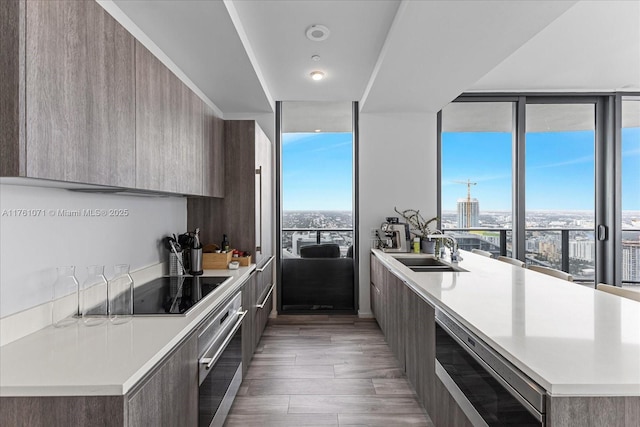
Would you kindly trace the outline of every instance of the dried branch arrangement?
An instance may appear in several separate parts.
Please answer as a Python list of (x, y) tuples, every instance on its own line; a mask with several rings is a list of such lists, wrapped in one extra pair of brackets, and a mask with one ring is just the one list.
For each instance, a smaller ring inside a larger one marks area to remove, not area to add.
[(411, 233), (417, 236), (425, 239), (427, 235), (431, 234), (436, 230), (430, 227), (431, 223), (437, 222), (438, 218), (434, 217), (428, 220), (427, 220), (421, 215), (419, 210), (408, 209), (406, 210), (400, 211), (394, 206), (394, 210), (404, 218), (409, 225)]

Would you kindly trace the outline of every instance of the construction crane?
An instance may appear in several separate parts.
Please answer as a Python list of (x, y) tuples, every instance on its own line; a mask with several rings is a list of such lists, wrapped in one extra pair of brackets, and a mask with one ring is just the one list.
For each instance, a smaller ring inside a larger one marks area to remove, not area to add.
[(477, 182), (472, 182), (468, 178), (467, 181), (459, 181), (455, 180), (451, 182), (455, 183), (468, 185), (467, 186), (467, 198), (465, 203), (466, 223), (467, 227), (471, 227), (471, 194), (470, 190), (472, 185), (477, 185)]

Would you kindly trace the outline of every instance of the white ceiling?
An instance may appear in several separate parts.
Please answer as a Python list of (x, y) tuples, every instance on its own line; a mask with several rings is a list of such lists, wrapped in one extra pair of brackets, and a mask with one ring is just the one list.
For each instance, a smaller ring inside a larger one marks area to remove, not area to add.
[(189, 78), (190, 78), (223, 113), (264, 113), (273, 111), (269, 96), (261, 85), (247, 53), (223, 1), (179, 0), (112, 0)]
[(640, 1), (581, 1), (564, 14), (470, 87), (471, 91), (598, 91), (640, 89)]
[[(285, 101), (355, 101), (361, 98), (399, 4), (399, 0), (386, 0), (364, 1), (360, 0), (324, 1), (241, 0), (233, 2), (271, 93), (275, 99)], [(308, 40), (305, 34), (306, 29), (313, 24), (322, 24), (330, 29), (329, 39), (320, 42)], [(326, 75), (324, 80), (317, 82), (308, 77), (313, 70), (322, 70)], [(311, 55), (320, 55), (320, 60), (316, 62), (311, 59)]]
[(314, 132), (318, 130), (322, 132), (352, 132), (353, 128), (353, 124), (352, 103), (348, 101), (335, 102), (319, 101), (286, 101), (282, 103), (282, 132), (286, 133), (301, 132)]
[[(465, 1), (396, 0), (113, 0), (118, 7), (164, 52), (223, 113), (225, 118), (257, 118), (269, 135), (273, 135), (273, 101), (359, 101), (362, 112), (436, 112), (465, 91), (640, 90), (640, 0), (620, 1), (469, 0)], [(324, 24), (332, 31), (330, 37), (324, 42), (310, 42), (303, 34), (310, 24)], [(327, 78), (319, 82), (312, 82), (308, 75), (315, 68), (326, 71)], [(320, 62), (310, 61), (313, 54), (321, 55)]]
[(407, 1), (402, 4), (388, 38), (375, 78), (371, 83), (362, 108), (363, 112), (393, 111), (402, 112), (436, 112), (514, 52), (527, 41), (573, 5), (575, 1)]

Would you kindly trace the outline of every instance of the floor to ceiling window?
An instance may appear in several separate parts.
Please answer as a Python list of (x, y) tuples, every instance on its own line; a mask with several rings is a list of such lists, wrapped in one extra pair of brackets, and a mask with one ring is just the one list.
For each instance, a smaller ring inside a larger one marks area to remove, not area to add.
[(525, 195), (526, 217), (526, 263), (545, 266), (566, 271), (572, 274), (575, 280), (593, 282), (595, 277), (595, 171), (595, 104), (565, 104), (543, 103), (526, 105)]
[(444, 230), (460, 238), (462, 249), (479, 248), (520, 259), (530, 265), (543, 265), (571, 273), (576, 282), (592, 286), (598, 281), (619, 285), (640, 285), (640, 145), (640, 97), (616, 94), (551, 96), (531, 94), (479, 95), (474, 94), (460, 97), (440, 112), (440, 214)]
[(512, 148), (514, 137), (514, 102), (462, 102), (449, 104), (442, 112), (441, 157), (441, 227), (454, 235), (462, 249), (470, 250), (475, 248), (485, 250), (498, 255), (503, 251), (511, 253), (512, 205)]
[(281, 288), (280, 311), (294, 312), (355, 311), (354, 268), (354, 144), (352, 102), (281, 102), (280, 160), (281, 192), (280, 198), (281, 214), (280, 230)]
[(621, 182), (622, 190), (621, 194), (622, 212), (622, 279), (623, 285), (640, 285), (640, 97), (622, 97), (621, 162)]

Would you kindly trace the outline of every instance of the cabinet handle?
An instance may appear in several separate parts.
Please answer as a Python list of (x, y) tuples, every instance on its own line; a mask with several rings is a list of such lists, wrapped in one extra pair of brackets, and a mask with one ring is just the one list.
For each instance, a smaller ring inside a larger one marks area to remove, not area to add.
[(256, 252), (262, 253), (262, 232), (263, 224), (262, 226), (263, 216), (263, 212), (262, 208), (263, 204), (263, 189), (262, 166), (258, 166), (260, 167), (255, 171), (259, 178), (259, 225), (258, 240), (256, 248)]
[(261, 272), (265, 271), (265, 270), (270, 263), (275, 259), (275, 256), (271, 256), (267, 262), (262, 266), (264, 267), (258, 268), (256, 270), (257, 272)]
[(272, 293), (274, 288), (274, 284), (271, 284), (269, 291), (266, 296), (263, 302), (255, 307), (262, 309), (264, 308)]
[[(245, 310), (245, 311), (238, 313), (239, 319), (233, 327), (218, 350), (213, 357), (209, 358), (202, 358), (200, 361), (201, 364), (206, 364), (206, 369), (210, 370), (213, 365), (218, 360), (222, 353), (233, 338), (236, 332), (240, 327), (245, 317), (249, 310)], [(210, 347), (207, 352), (212, 348)], [(212, 345), (215, 345), (215, 341)]]

